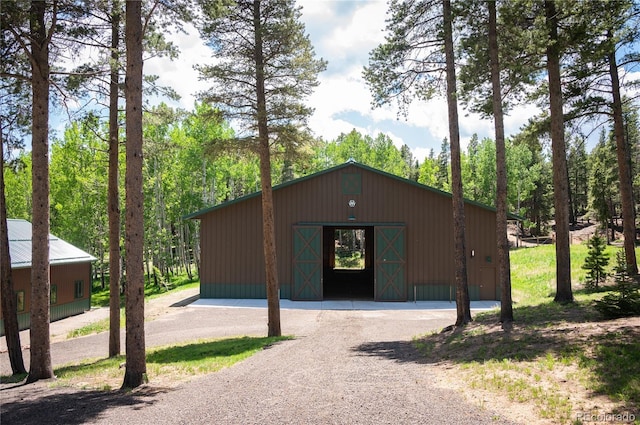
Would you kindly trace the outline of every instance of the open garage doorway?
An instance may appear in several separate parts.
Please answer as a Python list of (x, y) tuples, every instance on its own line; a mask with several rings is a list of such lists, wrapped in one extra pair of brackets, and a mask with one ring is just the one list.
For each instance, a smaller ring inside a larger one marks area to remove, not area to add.
[(323, 226), (323, 299), (359, 299), (370, 300), (374, 299), (374, 226), (361, 227), (357, 226)]

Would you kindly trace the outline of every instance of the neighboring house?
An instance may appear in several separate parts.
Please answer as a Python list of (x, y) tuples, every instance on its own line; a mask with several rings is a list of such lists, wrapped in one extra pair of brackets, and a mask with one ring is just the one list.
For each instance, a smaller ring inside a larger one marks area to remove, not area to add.
[[(50, 320), (53, 321), (81, 313), (91, 308), (91, 264), (96, 258), (59, 238), (49, 235), (51, 299)], [(31, 278), (32, 238), (32, 228), (31, 223), (25, 220), (7, 219), (13, 285), (17, 300), (19, 329), (28, 329), (30, 322)], [(0, 334), (4, 336), (4, 323), (0, 318)]]
[[(355, 298), (382, 301), (455, 300), (455, 276), (451, 194), (350, 161), (342, 165), (274, 187), (274, 200), (277, 259), (281, 298), (296, 300), (313, 300)], [(200, 298), (266, 298), (260, 191), (192, 214), (185, 218), (200, 219), (201, 279)], [(500, 293), (496, 283), (496, 209), (475, 202), (465, 201), (467, 266), (470, 296), (472, 300), (497, 300)], [(342, 246), (338, 235), (356, 231), (361, 264), (355, 269), (345, 269), (336, 265)]]

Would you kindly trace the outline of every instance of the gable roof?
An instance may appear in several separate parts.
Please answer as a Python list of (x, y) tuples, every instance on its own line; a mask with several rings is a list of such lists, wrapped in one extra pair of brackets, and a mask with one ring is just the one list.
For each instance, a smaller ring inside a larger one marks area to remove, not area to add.
[[(25, 220), (15, 219), (7, 219), (10, 256), (12, 269), (27, 268), (31, 267), (32, 251), (32, 227), (31, 223)], [(50, 234), (49, 237), (49, 247), (50, 265), (55, 265), (75, 263), (90, 262), (97, 260), (96, 258), (82, 250), (59, 238)]]
[[(453, 194), (414, 181), (359, 163), (350, 158), (348, 161), (342, 164), (283, 183), (272, 187), (274, 191), (308, 180), (345, 168), (352, 166), (391, 178), (404, 183), (451, 198)], [(190, 214), (184, 216), (183, 219), (197, 219), (212, 211), (224, 208), (229, 206), (261, 195), (261, 190), (253, 193), (239, 197), (233, 200), (222, 203), (214, 206), (205, 208)], [(495, 212), (495, 208), (472, 200), (464, 199), (465, 203), (477, 206)], [(508, 214), (508, 218), (513, 219), (522, 220), (522, 218), (514, 214)]]

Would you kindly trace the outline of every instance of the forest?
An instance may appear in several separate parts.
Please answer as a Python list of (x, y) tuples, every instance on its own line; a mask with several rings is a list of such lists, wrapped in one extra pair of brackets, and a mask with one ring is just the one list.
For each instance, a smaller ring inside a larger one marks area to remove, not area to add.
[[(240, 150), (215, 152), (205, 142), (224, 139), (234, 132), (225, 120), (213, 122), (206, 120), (214, 106), (202, 103), (192, 111), (175, 110), (163, 103), (144, 112), (144, 139), (145, 251), (149, 272), (197, 274), (198, 254), (198, 221), (184, 220), (184, 215), (260, 190), (259, 158), (251, 150)], [(101, 259), (96, 265), (97, 277), (102, 280), (108, 272), (108, 226), (107, 207), (108, 125), (97, 116), (93, 114), (68, 124), (62, 138), (52, 140), (51, 163), (51, 232)], [(450, 162), (448, 141), (443, 139), (440, 153), (433, 152), (423, 161), (416, 160), (406, 144), (398, 149), (387, 135), (379, 134), (374, 138), (354, 131), (330, 141), (312, 139), (294, 151), (281, 148), (273, 152), (272, 179), (275, 185), (344, 163), (351, 158), (361, 163), (450, 193)], [(568, 146), (567, 156), (571, 219), (572, 223), (592, 221), (621, 233), (621, 203), (612, 128), (601, 128), (598, 144), (588, 153), (585, 139), (567, 134)], [(553, 212), (551, 163), (548, 139), (532, 136), (527, 128), (507, 142), (508, 210), (523, 217), (523, 236), (549, 235)], [(461, 155), (464, 194), (467, 199), (494, 206), (496, 189), (495, 141), (487, 138), (480, 141), (475, 135)], [(31, 164), (29, 152), (21, 151), (5, 165), (8, 217), (31, 219)], [(626, 129), (631, 150), (635, 201), (640, 200), (640, 130), (637, 111), (625, 114)], [(124, 158), (120, 163), (120, 174), (124, 177)], [(120, 183), (124, 192), (124, 178)]]
[[(136, 387), (144, 381), (144, 276), (178, 273), (198, 274), (198, 222), (183, 219), (186, 214), (261, 190), (269, 336), (280, 336), (272, 186), (353, 160), (452, 193), (454, 254), (457, 315), (456, 326), (471, 322), (466, 270), (464, 198), (496, 207), (498, 284), (501, 288), (501, 322), (512, 321), (507, 212), (520, 215), (524, 235), (544, 235), (553, 230), (556, 249), (556, 303), (572, 303), (569, 237), (571, 226), (585, 220), (598, 222), (615, 237), (622, 232), (627, 266), (636, 275), (636, 214), (640, 192), (640, 128), (637, 99), (640, 80), (632, 78), (640, 58), (638, 47), (640, 6), (636, 0), (596, 1), (566, 0), (453, 1), (449, 0), (388, 1), (384, 41), (372, 50), (361, 74), (371, 93), (373, 109), (395, 104), (401, 116), (413, 101), (446, 98), (449, 131), (439, 150), (418, 161), (406, 144), (398, 148), (385, 133), (371, 136), (355, 130), (328, 141), (311, 134), (307, 123), (313, 111), (306, 102), (319, 85), (318, 75), (327, 69), (327, 61), (317, 58), (301, 18), (302, 10), (293, 0), (154, 0), (146, 2), (111, 0), (19, 0), (2, 2), (0, 56), (1, 140), (3, 164), (0, 228), (6, 234), (6, 217), (29, 219), (33, 224), (31, 323), (32, 342), (29, 382), (52, 376), (48, 331), (49, 292), (47, 239), (50, 232), (97, 256), (97, 277), (112, 290), (110, 356), (119, 353), (119, 295), (125, 287), (127, 358), (124, 387)], [(180, 53), (166, 35), (193, 24), (215, 60), (195, 67), (210, 88), (199, 93), (192, 111), (167, 106), (176, 98), (175, 89), (158, 84), (158, 76), (143, 74), (143, 61), (158, 55), (180, 61)], [(495, 138), (474, 138), (461, 149), (459, 105), (494, 122)], [(505, 137), (504, 115), (520, 104), (535, 104), (542, 112), (509, 138)], [(50, 132), (53, 113), (68, 117), (63, 135)], [(8, 244), (2, 244), (3, 271), (8, 269)], [(3, 294), (10, 294), (10, 278), (2, 274)], [(3, 315), (16, 309), (4, 304), (15, 297), (3, 296)], [(586, 146), (593, 135), (599, 139), (592, 150)]]

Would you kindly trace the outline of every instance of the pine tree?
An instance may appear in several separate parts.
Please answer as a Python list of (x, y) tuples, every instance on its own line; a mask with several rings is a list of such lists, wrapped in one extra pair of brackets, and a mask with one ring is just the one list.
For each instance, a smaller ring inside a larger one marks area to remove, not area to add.
[(451, 177), (450, 183), (444, 172), (444, 154), (445, 140), (439, 159), (438, 182), (446, 180), (451, 189), (454, 230), (454, 249), (457, 313), (456, 325), (463, 325), (471, 321), (467, 274), (464, 201), (462, 191), (460, 137), (458, 118), (458, 91), (456, 79), (452, 6), (450, 0), (425, 0), (413, 2), (394, 0), (389, 2), (386, 40), (370, 53), (369, 66), (365, 67), (363, 75), (372, 93), (374, 106), (379, 106), (396, 101), (402, 112), (406, 112), (413, 99), (430, 99), (445, 88), (444, 93), (447, 99)]
[(13, 283), (8, 240), (7, 210), (6, 205), (4, 175), (5, 164), (4, 153), (4, 137), (0, 131), (0, 244), (0, 298), (6, 343), (11, 367), (13, 375), (18, 374), (27, 373), (24, 364), (20, 339), (17, 312), (17, 299), (13, 287)]
[(268, 336), (277, 336), (281, 334), (280, 326), (279, 287), (276, 256), (275, 225), (272, 190), (271, 163), (272, 144), (281, 144), (294, 129), (305, 129), (307, 119), (313, 111), (301, 102), (317, 85), (317, 75), (326, 68), (326, 62), (314, 58), (313, 48), (300, 20), (301, 12), (292, 0), (262, 0), (230, 2), (212, 2), (200, 0), (204, 18), (199, 27), (202, 37), (206, 39), (218, 60), (216, 65), (198, 67), (203, 78), (214, 83), (212, 89), (199, 95), (202, 99), (219, 106), (227, 117), (236, 121), (241, 128), (239, 136), (229, 141), (237, 146), (246, 146), (258, 152), (260, 159), (260, 177), (262, 193), (263, 233), (263, 242), (268, 310)]
[(142, 123), (142, 50), (143, 27), (142, 23), (141, 2), (127, 1), (125, 14), (126, 30), (127, 69), (126, 78), (126, 200), (125, 239), (127, 282), (126, 287), (126, 367), (122, 388), (136, 388), (146, 381), (146, 357), (144, 323), (144, 272), (143, 265), (144, 225), (142, 168), (143, 170), (142, 155), (143, 140)]
[[(32, 170), (33, 192), (32, 260), (31, 279), (31, 308), (30, 340), (39, 342), (31, 345), (30, 368), (27, 383), (54, 377), (51, 359), (49, 324), (50, 320), (50, 297), (49, 243), (50, 223), (49, 181), (49, 107), (50, 95), (49, 84), (50, 70), (49, 55), (50, 39), (47, 31), (46, 20), (48, 5), (44, 2), (32, 2), (30, 12), (32, 75), (33, 117), (32, 150), (33, 166)], [(53, 31), (54, 21), (48, 31)]]
[(599, 283), (606, 278), (606, 274), (605, 269), (609, 262), (609, 254), (605, 252), (606, 248), (606, 243), (605, 239), (596, 234), (587, 241), (588, 253), (582, 268), (588, 271), (586, 285), (588, 289), (594, 289), (598, 288)]
[(449, 176), (450, 174), (450, 148), (449, 143), (446, 137), (442, 142), (440, 151), (437, 157), (437, 168), (436, 170), (437, 188), (446, 191), (450, 191), (451, 187), (451, 184)]

